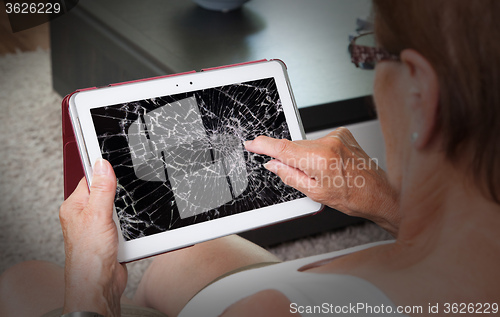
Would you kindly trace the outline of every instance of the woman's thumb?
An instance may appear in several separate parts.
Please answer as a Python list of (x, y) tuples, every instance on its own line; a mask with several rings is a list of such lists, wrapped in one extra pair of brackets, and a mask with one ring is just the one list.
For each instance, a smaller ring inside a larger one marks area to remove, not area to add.
[(98, 159), (94, 165), (89, 199), (88, 204), (88, 208), (90, 208), (92, 213), (99, 214), (111, 215), (112, 213), (114, 200), (116, 192), (116, 178), (112, 166), (105, 159)]

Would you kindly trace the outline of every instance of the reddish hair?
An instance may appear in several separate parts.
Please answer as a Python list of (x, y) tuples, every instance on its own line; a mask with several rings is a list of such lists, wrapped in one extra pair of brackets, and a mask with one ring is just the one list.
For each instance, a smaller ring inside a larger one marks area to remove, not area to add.
[[(375, 34), (380, 45), (392, 53), (398, 54), (404, 49), (414, 49), (424, 56), (431, 64), (436, 72), (440, 87), (438, 122), (437, 127), (444, 136), (444, 149), (448, 158), (454, 162), (470, 157), (469, 164), (470, 170), (477, 185), (487, 197), (500, 204), (500, 41), (500, 29), (498, 20), (500, 16), (500, 1), (496, 0), (473, 1), (469, 0), (373, 0), (375, 16)], [(468, 150), (471, 155), (464, 155)]]

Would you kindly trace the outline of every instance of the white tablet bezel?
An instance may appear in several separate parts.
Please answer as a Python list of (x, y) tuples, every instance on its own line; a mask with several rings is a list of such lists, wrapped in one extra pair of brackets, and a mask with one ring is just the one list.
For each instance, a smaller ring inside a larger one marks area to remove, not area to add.
[[(235, 66), (151, 80), (135, 82), (79, 92), (72, 95), (69, 101), (69, 110), (85, 172), (88, 181), (91, 182), (92, 166), (97, 159), (102, 158), (90, 110), (95, 108), (151, 98), (161, 96), (171, 95), (232, 84), (274, 77), (292, 140), (306, 139), (284, 65), (281, 61), (273, 60), (244, 65)], [(230, 234), (236, 233), (314, 213), (321, 209), (322, 205), (306, 197), (286, 202), (183, 227), (127, 241), (123, 238), (116, 212), (112, 213), (119, 232), (119, 244), (118, 261), (123, 262), (128, 262), (168, 251), (185, 247), (201, 242)]]

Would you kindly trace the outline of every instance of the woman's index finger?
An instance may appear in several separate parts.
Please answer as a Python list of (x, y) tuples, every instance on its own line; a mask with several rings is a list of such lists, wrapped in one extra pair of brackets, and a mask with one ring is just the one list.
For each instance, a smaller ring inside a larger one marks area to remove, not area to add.
[(245, 148), (249, 151), (259, 154), (262, 154), (270, 156), (278, 160), (287, 165), (298, 168), (300, 159), (305, 159), (306, 153), (302, 153), (303, 149), (298, 145), (290, 140), (284, 139), (275, 139), (270, 137), (264, 136), (260, 136), (251, 141), (245, 142)]

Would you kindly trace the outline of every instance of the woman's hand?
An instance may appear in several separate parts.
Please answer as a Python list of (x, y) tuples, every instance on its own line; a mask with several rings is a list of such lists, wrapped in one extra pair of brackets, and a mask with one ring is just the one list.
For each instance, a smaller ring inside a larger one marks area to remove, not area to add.
[(125, 265), (121, 265), (117, 260), (118, 240), (118, 233), (112, 217), (114, 199), (116, 191), (116, 177), (110, 164), (104, 160), (100, 160), (95, 165), (90, 194), (85, 178), (81, 180), (78, 186), (72, 194), (62, 205), (60, 209), (60, 220), (64, 237), (66, 258), (65, 273), (65, 290), (64, 313), (76, 311), (91, 311), (107, 316), (120, 316), (120, 299), (127, 283), (127, 271)]
[(347, 128), (339, 128), (326, 136), (316, 140), (305, 140), (299, 141), (279, 140), (259, 135), (255, 140), (245, 142), (246, 150), (276, 158), (263, 165), (269, 170), (277, 174), (284, 183), (302, 192), (315, 201), (322, 203), (352, 216), (362, 217), (375, 222), (395, 236), (399, 226), (398, 201), (398, 195), (388, 182), (385, 172), (363, 151)]

